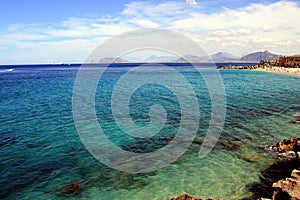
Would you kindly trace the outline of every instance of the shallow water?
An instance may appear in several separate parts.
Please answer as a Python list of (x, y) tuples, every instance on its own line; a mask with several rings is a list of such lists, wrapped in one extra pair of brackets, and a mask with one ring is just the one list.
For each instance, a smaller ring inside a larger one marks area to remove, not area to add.
[[(97, 160), (86, 150), (79, 137), (73, 120), (72, 103), (72, 94), (75, 79), (78, 69), (42, 68), (16, 68), (13, 72), (0, 73), (0, 169), (1, 173), (0, 186), (0, 199), (152, 199), (167, 199), (185, 192), (204, 198), (215, 197), (221, 197), (225, 199), (240, 199), (252, 196), (248, 186), (259, 181), (259, 173), (273, 164), (275, 160), (272, 156), (263, 150), (264, 146), (272, 143), (277, 140), (292, 136), (299, 136), (300, 125), (288, 123), (293, 119), (293, 115), (300, 111), (300, 79), (294, 76), (252, 71), (242, 71), (226, 70), (220, 71), (225, 85), (227, 102), (227, 115), (225, 124), (220, 140), (212, 151), (206, 158), (198, 159), (198, 153), (201, 145), (192, 144), (189, 150), (174, 163), (160, 170), (145, 174), (128, 174), (108, 168)], [(177, 97), (166, 88), (158, 85), (148, 85), (139, 89), (133, 94), (130, 104), (130, 115), (135, 122), (142, 125), (149, 123), (148, 110), (155, 103), (162, 104), (168, 113), (166, 124), (160, 132), (149, 140), (137, 139), (127, 135), (118, 127), (109, 108), (111, 104), (110, 97), (112, 89), (121, 76), (127, 72), (129, 68), (110, 68), (103, 78), (103, 83), (98, 85), (96, 96), (96, 113), (99, 121), (109, 138), (117, 146), (126, 150), (136, 152), (152, 152), (168, 144), (164, 137), (175, 137), (180, 121), (180, 108)], [(199, 99), (201, 116), (200, 127), (197, 133), (197, 139), (202, 140), (206, 133), (210, 116), (210, 100), (205, 83), (196, 70), (182, 67), (175, 69), (181, 74), (188, 79)], [(66, 189), (72, 181), (80, 183), (83, 191), (77, 195), (67, 194)], [(147, 69), (148, 76), (155, 76), (159, 79), (169, 75)], [(223, 146), (233, 141), (239, 148), (229, 150)], [(183, 91), (184, 96), (190, 95), (187, 91)], [(209, 73), (210, 69), (199, 69)], [(174, 86), (181, 87), (181, 85), (174, 82)], [(89, 127), (92, 132), (94, 127)]]

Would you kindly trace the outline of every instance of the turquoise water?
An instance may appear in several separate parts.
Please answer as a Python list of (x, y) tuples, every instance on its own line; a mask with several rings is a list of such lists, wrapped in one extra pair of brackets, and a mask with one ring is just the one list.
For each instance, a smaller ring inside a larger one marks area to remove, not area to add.
[[(264, 146), (272, 143), (277, 140), (292, 136), (299, 136), (300, 126), (288, 122), (293, 119), (293, 115), (300, 111), (300, 77), (255, 71), (242, 71), (226, 70), (220, 71), (225, 85), (227, 102), (227, 114), (224, 128), (220, 140), (212, 151), (206, 158), (198, 159), (198, 153), (201, 145), (192, 144), (188, 151), (175, 162), (164, 168), (154, 172), (143, 174), (129, 174), (111, 169), (97, 160), (86, 150), (77, 133), (74, 122), (72, 108), (72, 93), (78, 68), (38, 68), (28, 67), (26, 68), (17, 68), (13, 71), (0, 71), (0, 173), (0, 199), (146, 199), (167, 199), (185, 192), (204, 198), (215, 197), (221, 197), (225, 199), (236, 199), (251, 198), (252, 194), (249, 190), (249, 185), (258, 182), (260, 172), (273, 164), (275, 160), (272, 156), (263, 150)], [(130, 103), (130, 115), (135, 122), (142, 125), (149, 123), (148, 109), (155, 103), (162, 105), (168, 114), (166, 124), (160, 132), (149, 140), (137, 139), (127, 135), (118, 127), (113, 118), (110, 108), (111, 103), (110, 98), (112, 89), (120, 77), (127, 72), (129, 68), (109, 68), (103, 77), (102, 84), (99, 83), (95, 98), (96, 102), (95, 107), (99, 122), (115, 145), (128, 151), (138, 152), (152, 152), (168, 144), (166, 137), (174, 137), (179, 126), (180, 116), (180, 108), (177, 97), (166, 88), (155, 84), (146, 85), (135, 92), (132, 96)], [(203, 140), (208, 126), (210, 115), (210, 101), (208, 91), (198, 72), (194, 69), (182, 67), (175, 69), (186, 78), (195, 90), (199, 101), (201, 114), (200, 127), (197, 133), (197, 140)], [(80, 183), (80, 192), (74, 194), (67, 191), (71, 182)], [(166, 76), (148, 69), (149, 76)], [(235, 149), (224, 148), (228, 144), (234, 143), (240, 147)], [(199, 69), (208, 73), (210, 69)]]

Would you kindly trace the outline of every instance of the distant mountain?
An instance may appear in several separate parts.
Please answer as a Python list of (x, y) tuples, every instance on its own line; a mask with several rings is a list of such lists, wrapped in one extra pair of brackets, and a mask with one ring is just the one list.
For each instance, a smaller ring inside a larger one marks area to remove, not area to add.
[(205, 56), (187, 55), (182, 57), (177, 61), (182, 62), (186, 62), (184, 61), (193, 62), (212, 62), (210, 61), (219, 62), (231, 62), (240, 61), (240, 58), (229, 53), (225, 52), (219, 52), (217, 53), (209, 56)]
[(176, 61), (180, 62), (199, 62), (203, 61), (203, 58), (195, 55), (186, 55), (182, 57), (181, 57)]
[(146, 59), (145, 58), (145, 62), (175, 62), (179, 59), (178, 58), (177, 56), (159, 56), (153, 55), (151, 56)]
[[(133, 60), (140, 62), (158, 63), (177, 62), (212, 62), (210, 61), (219, 62), (259, 62), (263, 60), (269, 61), (276, 58), (281, 57), (281, 55), (273, 54), (266, 50), (267, 51), (261, 52), (257, 52), (251, 53), (242, 57), (241, 58), (232, 54), (225, 52), (218, 52), (209, 56), (186, 55), (181, 57), (173, 56), (161, 56), (153, 55), (149, 57), (144, 60), (134, 59)], [(109, 63), (113, 62), (118, 63), (128, 63), (129, 61), (127, 60), (119, 58), (111, 57), (105, 57), (107, 58), (103, 58), (98, 62), (101, 63)], [(133, 62), (130, 58), (129, 60)]]
[(280, 57), (280, 55), (270, 53), (270, 52), (266, 50), (267, 51), (261, 52), (259, 52), (251, 53), (247, 55), (242, 57), (241, 60), (244, 61), (249, 61), (253, 62), (251, 61), (259, 62), (260, 60), (264, 60), (269, 61), (276, 58)]
[(99, 63), (113, 63), (111, 62), (116, 63), (128, 63), (128, 61), (120, 58), (112, 57), (105, 57), (107, 58), (103, 58), (99, 60)]
[(217, 61), (236, 61), (240, 59), (238, 56), (235, 56), (229, 53), (225, 52), (218, 52), (218, 53), (211, 55), (210, 56), (212, 60)]

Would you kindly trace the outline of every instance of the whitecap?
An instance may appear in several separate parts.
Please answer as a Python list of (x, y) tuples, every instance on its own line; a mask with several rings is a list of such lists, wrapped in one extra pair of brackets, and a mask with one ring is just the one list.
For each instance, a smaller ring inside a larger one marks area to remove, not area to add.
[(2, 69), (4, 70), (0, 70), (0, 73), (12, 72), (16, 69)]

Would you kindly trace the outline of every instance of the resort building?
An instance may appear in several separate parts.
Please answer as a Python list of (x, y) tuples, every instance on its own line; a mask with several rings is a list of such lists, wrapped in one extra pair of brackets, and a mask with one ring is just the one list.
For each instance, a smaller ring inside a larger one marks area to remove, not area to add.
[(300, 56), (283, 56), (285, 57), (281, 57), (275, 60), (277, 61), (274, 62), (277, 62), (278, 66), (283, 67), (289, 67), (296, 68), (300, 67)]

